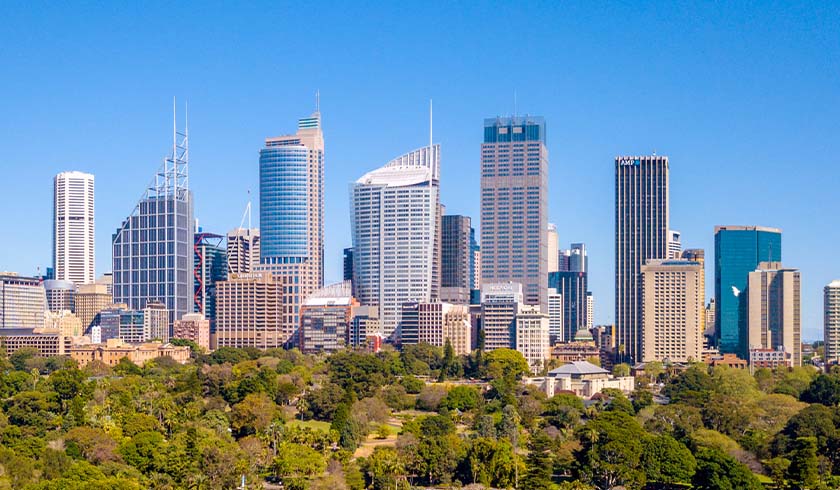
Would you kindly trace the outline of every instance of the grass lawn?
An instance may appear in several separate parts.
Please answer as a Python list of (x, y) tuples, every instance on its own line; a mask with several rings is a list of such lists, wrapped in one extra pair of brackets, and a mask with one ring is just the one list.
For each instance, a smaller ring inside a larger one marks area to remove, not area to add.
[(308, 428), (321, 430), (325, 432), (329, 432), (331, 424), (327, 422), (312, 420), (303, 421), (296, 419), (294, 420), (290, 420), (286, 422), (288, 426), (308, 427)]

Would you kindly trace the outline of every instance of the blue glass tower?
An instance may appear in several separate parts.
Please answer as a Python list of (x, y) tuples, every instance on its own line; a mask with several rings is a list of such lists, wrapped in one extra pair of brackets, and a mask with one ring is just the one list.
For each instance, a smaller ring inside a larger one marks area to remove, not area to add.
[(716, 226), (715, 231), (715, 264), (716, 340), (721, 353), (733, 353), (744, 359), (748, 359), (747, 332), (747, 286), (749, 273), (755, 270), (759, 263), (767, 261), (780, 262), (782, 253), (781, 244), (781, 229), (751, 226)]

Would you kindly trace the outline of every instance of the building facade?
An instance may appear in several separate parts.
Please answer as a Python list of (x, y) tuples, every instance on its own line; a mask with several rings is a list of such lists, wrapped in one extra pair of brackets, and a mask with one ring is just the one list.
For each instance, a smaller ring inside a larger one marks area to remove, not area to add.
[(547, 273), (556, 272), (560, 270), (559, 263), (559, 256), (560, 252), (559, 243), (559, 235), (555, 224), (549, 222), (548, 226), (547, 237), (547, 247), (548, 251), (547, 254), (548, 260)]
[(826, 363), (840, 363), (840, 280), (834, 280), (824, 287), (824, 332), (825, 350), (824, 357)]
[(471, 266), (473, 262), (471, 243), (472, 230), (470, 216), (444, 215), (441, 221), (441, 301), (458, 304), (468, 304), (473, 283), (471, 275), (472, 271)]
[(716, 342), (721, 353), (734, 353), (746, 361), (748, 357), (747, 328), (747, 297), (748, 275), (757, 268), (759, 263), (765, 261), (780, 262), (782, 257), (782, 244), (781, 229), (755, 226), (715, 226), (715, 310)]
[(481, 329), (483, 334), (484, 350), (489, 351), (501, 348), (515, 349), (515, 344), (516, 327), (515, 320), (523, 302), (524, 296), (522, 285), (517, 283), (483, 283), (481, 289)]
[(411, 302), (429, 303), (438, 300), (440, 292), (440, 268), (436, 260), (440, 253), (440, 208), (439, 197), (440, 145), (433, 145), (408, 153), (365, 175), (352, 184), (351, 197), (351, 220), (353, 239), (353, 286), (356, 297), (363, 305), (379, 307), (379, 317), (383, 336), (395, 341), (399, 339), (398, 327), (403, 303)]
[(43, 327), (47, 302), (45, 289), (38, 278), (20, 276), (16, 273), (4, 272), (0, 274), (0, 329), (34, 329)]
[(563, 300), (563, 327), (557, 338), (557, 342), (572, 342), (577, 331), (587, 328), (587, 298), (588, 276), (587, 272), (560, 271), (549, 274), (549, 287), (556, 290)]
[(170, 314), (169, 323), (193, 310), (193, 266), (194, 224), (193, 197), (188, 185), (188, 142), (185, 129), (184, 133), (176, 132), (172, 155), (165, 160), (163, 167), (155, 176), (135, 208), (112, 236), (113, 297), (115, 302), (127, 304), (130, 309), (142, 311), (148, 302), (157, 301), (164, 303)]
[(801, 366), (801, 281), (799, 269), (784, 268), (780, 262), (760, 262), (756, 270), (748, 273), (747, 296), (747, 341), (748, 349), (759, 349), (782, 350), (792, 355), (791, 362), (794, 367)]
[(472, 330), (468, 305), (438, 302), (434, 303), (422, 303), (410, 302), (403, 305), (401, 320), (401, 345), (424, 343), (440, 347), (444, 347), (448, 340), (457, 356), (470, 354), (472, 342), (471, 334)]
[(70, 281), (60, 280), (45, 280), (43, 283), (47, 300), (47, 304), (49, 311), (57, 312), (64, 311), (75, 312), (76, 287), (74, 283)]
[(669, 162), (666, 156), (620, 156), (615, 159), (615, 314), (617, 333), (618, 355), (625, 361), (639, 361), (642, 349), (642, 311), (641, 268), (649, 259), (664, 259), (668, 257), (669, 205)]
[(204, 318), (201, 313), (190, 313), (184, 315), (181, 319), (176, 321), (173, 326), (173, 331), (172, 338), (189, 340), (206, 350), (210, 350), (210, 321)]
[(93, 283), (95, 279), (95, 230), (94, 207), (94, 175), (77, 171), (61, 172), (54, 179), (53, 236), (53, 264), (54, 278), (63, 281), (70, 281), (77, 285)]
[(228, 274), (246, 274), (254, 272), (260, 260), (260, 230), (257, 228), (237, 228), (227, 232), (226, 249), (226, 261)]
[(544, 369), (546, 361), (550, 356), (549, 315), (540, 312), (539, 307), (535, 305), (523, 305), (517, 313), (515, 321), (515, 349), (521, 353), (528, 363), (533, 373), (539, 373)]
[(679, 259), (682, 257), (682, 253), (681, 232), (674, 230), (668, 230), (668, 259)]
[(194, 268), (193, 273), (194, 278), (193, 299), (194, 311), (203, 314), (212, 324), (215, 320), (216, 286), (217, 282), (225, 280), (227, 276), (227, 248), (221, 244), (225, 238), (220, 235), (199, 231), (194, 234), (193, 261)]
[(96, 284), (89, 284), (85, 285), (80, 285), (75, 297), (75, 313), (82, 324), (83, 329), (87, 329), (92, 323), (98, 313), (113, 303), (113, 297), (107, 290), (106, 285)]
[(288, 345), (297, 331), (297, 325), (288, 321), (291, 305), (283, 299), (287, 288), (280, 278), (267, 272), (258, 272), (247, 274), (231, 274), (228, 280), (217, 283), (216, 334), (218, 347), (255, 347), (260, 349), (281, 348)]
[(548, 254), (548, 151), (546, 145), (546, 127), (544, 118), (527, 116), (484, 119), (484, 138), (481, 151), (481, 282), (493, 283), (516, 282), (523, 285), (525, 303), (539, 305), (545, 312), (547, 308)]
[(549, 333), (550, 331), (550, 344), (553, 345), (563, 339), (564, 325), (564, 306), (563, 295), (558, 292), (556, 288), (549, 288), (548, 297)]
[(332, 353), (347, 347), (354, 311), (360, 304), (352, 297), (352, 289), (350, 281), (343, 282), (327, 286), (316, 292), (307, 299), (301, 310), (301, 323), (299, 335), (299, 346), (301, 351), (305, 353)]
[(271, 272), (289, 286), (284, 322), (296, 328), (299, 324), (299, 310), (306, 298), (323, 286), (324, 264), (324, 232), (323, 228), (324, 204), (324, 142), (320, 114), (317, 110), (310, 117), (299, 119), (297, 134), (266, 139), (265, 146), (260, 152), (260, 259), (259, 270)]
[(676, 363), (701, 362), (703, 349), (703, 324), (705, 296), (703, 286), (703, 266), (701, 262), (684, 259), (652, 259), (642, 266), (643, 330), (642, 336), (643, 346), (639, 362), (668, 361)]

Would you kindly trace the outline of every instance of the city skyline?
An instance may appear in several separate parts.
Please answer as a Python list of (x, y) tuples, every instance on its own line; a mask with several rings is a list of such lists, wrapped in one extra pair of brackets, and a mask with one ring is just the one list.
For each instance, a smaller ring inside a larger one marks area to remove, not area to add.
[[(437, 131), (447, 165), (441, 180), (441, 200), (449, 213), (466, 215), (478, 221), (479, 135), (475, 128), (486, 115), (515, 113), (513, 92), (518, 89), (518, 111), (543, 114), (550, 129), (549, 220), (557, 224), (560, 242), (586, 242), (592, 257), (590, 288), (598, 298), (595, 323), (612, 322), (613, 251), (610, 199), (612, 160), (618, 154), (646, 154), (655, 149), (671, 158), (671, 226), (682, 231), (684, 244), (705, 249), (708, 263), (713, 259), (713, 226), (723, 224), (766, 225), (785, 230), (785, 260), (802, 270), (803, 339), (822, 337), (822, 287), (840, 275), (840, 271), (823, 265), (840, 233), (811, 209), (827, 209), (838, 168), (829, 164), (837, 153), (837, 123), (827, 119), (837, 97), (837, 88), (820, 88), (836, 75), (836, 67), (814, 75), (838, 49), (815, 49), (833, 34), (827, 27), (820, 38), (805, 41), (810, 21), (796, 21), (801, 30), (785, 30), (790, 50), (772, 40), (765, 49), (781, 57), (802, 55), (802, 72), (778, 77), (775, 63), (760, 56), (748, 69), (736, 66), (745, 47), (735, 42), (736, 52), (718, 68), (711, 66), (734, 36), (720, 21), (705, 31), (691, 31), (688, 42), (669, 49), (686, 50), (723, 30), (723, 39), (709, 44), (710, 53), (692, 59), (701, 62), (691, 73), (707, 68), (713, 77), (708, 89), (692, 83), (676, 89), (682, 77), (665, 72), (665, 81), (648, 92), (643, 83), (652, 81), (652, 74), (637, 82), (625, 81), (596, 99), (593, 92), (579, 88), (599, 72), (578, 57), (579, 80), (558, 79), (557, 68), (537, 70), (565, 83), (553, 88), (524, 91), (527, 81), (506, 78), (464, 96), (474, 78), (452, 85), (405, 86), (379, 94), (382, 84), (360, 88), (361, 75), (353, 70), (342, 89), (326, 80), (336, 72), (291, 80), (282, 95), (268, 103), (258, 102), (274, 84), (256, 85), (256, 93), (236, 99), (237, 108), (217, 99), (221, 85), (166, 81), (127, 96), (106, 91), (101, 101), (89, 97), (103, 81), (93, 81), (77, 100), (55, 105), (55, 115), (70, 119), (86, 131), (65, 127), (61, 119), (37, 118), (41, 134), (45, 123), (59, 143), (56, 150), (30, 143), (34, 130), (19, 111), (28, 103), (37, 114), (46, 114), (57, 94), (48, 82), (36, 81), (33, 88), (18, 87), (11, 81), (0, 82), (14, 94), (22, 94), (23, 105), (11, 104), (0, 142), (11, 149), (4, 162), (13, 180), (25, 183), (2, 198), (2, 229), (20, 229), (26, 238), (22, 245), (2, 244), (0, 267), (29, 275), (49, 265), (50, 179), (56, 172), (76, 169), (93, 173), (97, 179), (97, 275), (110, 270), (110, 233), (128, 211), (165, 150), (168, 102), (173, 93), (190, 100), (194, 165), (191, 186), (196, 195), (196, 214), (205, 230), (223, 234), (237, 225), (249, 190), (256, 191), (255, 152), (265, 134), (289, 133), (288, 121), (311, 110), (314, 90), (321, 88), (330, 157), (326, 169), (326, 284), (341, 279), (341, 250), (351, 244), (347, 217), (347, 184), (370, 167), (366, 162), (384, 161), (414, 141), (408, 134), (424, 130), (426, 99), (435, 98)], [(633, 129), (606, 117), (619, 106), (629, 114), (654, 99), (657, 117), (643, 117)], [(355, 153), (364, 130), (385, 117), (397, 122), (362, 153)], [(755, 36), (747, 44), (770, 39), (760, 24), (772, 25), (773, 7), (742, 26)], [(627, 67), (635, 57), (610, 56), (602, 63)], [(783, 101), (794, 87), (807, 94), (795, 104)], [(605, 45), (615, 46), (615, 38), (601, 25)], [(77, 87), (84, 79), (70, 70), (69, 85)], [(630, 19), (664, 15), (647, 12), (630, 12)], [(517, 66), (528, 61), (503, 57), (503, 65)], [(35, 102), (29, 98), (48, 88), (45, 102)], [(675, 26), (666, 26), (662, 35), (673, 42)], [(27, 195), (28, 212), (17, 214), (23, 195)], [(363, 56), (365, 67), (384, 57)], [(709, 158), (710, 140), (722, 151)], [(225, 76), (221, 81), (236, 89), (235, 80)], [(232, 122), (219, 124), (216, 111)], [(118, 134), (106, 127), (125, 124)], [(190, 76), (198, 78), (198, 68), (191, 64)], [(523, 23), (524, 14), (515, 14), (512, 21)], [(464, 37), (457, 37), (457, 46), (468, 46)], [(804, 129), (808, 137), (788, 136)], [(706, 264), (707, 278), (713, 277), (712, 265)], [(104, 82), (113, 83), (119, 75), (108, 75)], [(683, 137), (699, 127), (700, 135)], [(707, 279), (706, 299), (713, 296)], [(823, 22), (829, 23), (832, 15), (822, 14)], [(389, 105), (404, 109), (395, 115)], [(382, 61), (392, 68), (402, 63)], [(620, 106), (618, 101), (640, 96)], [(56, 21), (47, 15), (46, 26)], [(683, 12), (675, 24), (689, 16)], [(196, 57), (206, 61), (206, 51)]]

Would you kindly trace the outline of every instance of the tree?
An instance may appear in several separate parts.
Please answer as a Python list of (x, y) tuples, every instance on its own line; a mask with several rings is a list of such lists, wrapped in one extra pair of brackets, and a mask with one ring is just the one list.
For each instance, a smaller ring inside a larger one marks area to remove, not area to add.
[(698, 407), (704, 404), (713, 388), (713, 383), (711, 378), (706, 371), (705, 366), (691, 366), (690, 368), (670, 380), (662, 390), (663, 395), (669, 397), (672, 402), (679, 402)]
[(335, 412), (339, 405), (346, 397), (345, 391), (338, 385), (330, 382), (326, 382), (318, 388), (311, 389), (304, 397), (306, 409), (303, 414), (306, 418), (313, 418), (317, 420), (330, 421), (334, 416)]
[(478, 407), (482, 400), (481, 396), (476, 388), (471, 386), (460, 385), (453, 388), (449, 391), (441, 402), (439, 406), (451, 410), (465, 411), (472, 410)]
[(817, 453), (817, 439), (814, 437), (801, 437), (796, 439), (796, 447), (790, 457), (790, 463), (787, 473), (787, 478), (796, 484), (801, 488), (813, 488), (819, 483), (819, 473)]
[(647, 481), (670, 485), (679, 484), (689, 484), (696, 470), (696, 460), (686, 446), (668, 435), (661, 435), (644, 441), (641, 459), (641, 466)]
[(518, 380), (523, 376), (530, 374), (530, 369), (527, 362), (522, 354), (516, 350), (503, 348), (494, 350), (485, 354), (488, 375), (492, 379), (498, 379), (502, 378), (514, 380)]
[(526, 472), (522, 481), (522, 487), (529, 490), (548, 490), (553, 487), (552, 478), (554, 463), (551, 452), (551, 441), (547, 435), (542, 431), (538, 431), (532, 435), (528, 445), (529, 453), (526, 459)]
[(92, 463), (97, 464), (104, 462), (119, 460), (116, 454), (117, 447), (117, 443), (114, 439), (101, 429), (89, 427), (75, 427), (68, 432), (65, 437), (65, 443), (67, 447), (67, 453), (73, 456), (81, 457)]
[(635, 487), (644, 482), (644, 475), (639, 466), (645, 435), (638, 423), (628, 413), (621, 411), (613, 411), (602, 413), (578, 430), (577, 434), (581, 447), (576, 453), (575, 475), (602, 490), (607, 490), (619, 486)]
[(326, 462), (321, 454), (313, 449), (304, 445), (284, 442), (282, 443), (274, 460), (272, 467), (274, 474), (282, 478), (285, 487), (294, 490), (307, 488), (308, 481), (326, 471)]
[(16, 371), (28, 371), (27, 361), (39, 355), (38, 349), (33, 347), (24, 347), (17, 350), (9, 356), (9, 361)]
[(247, 396), (239, 403), (232, 407), (231, 418), (231, 427), (238, 438), (246, 435), (263, 433), (279, 415), (276, 404), (265, 393), (254, 393)]
[(365, 476), (367, 487), (374, 490), (406, 490), (409, 486), (406, 480), (406, 473), (403, 461), (396, 449), (389, 447), (380, 447), (375, 448), (373, 452), (369, 457), (362, 461), (361, 466)]
[(716, 449), (700, 447), (694, 454), (697, 461), (697, 468), (692, 483), (695, 490), (760, 490), (764, 488), (760, 481), (743, 465), (733, 458)]
[(463, 373), (462, 365), (456, 357), (453, 347), (448, 337), (444, 344), (443, 357), (439, 372), (438, 381), (440, 382), (444, 381), (447, 377), (454, 378), (461, 376)]
[(801, 395), (801, 400), (808, 403), (819, 403), (828, 406), (837, 406), (840, 402), (840, 376), (832, 375), (826, 375), (820, 374), (810, 384), (806, 390)]
[(420, 392), (416, 400), (416, 408), (420, 410), (437, 411), (441, 403), (448, 393), (444, 387), (437, 385), (426, 385)]
[(631, 368), (629, 364), (624, 363), (620, 363), (613, 366), (612, 372), (613, 376), (620, 377), (625, 377), (630, 376)]

